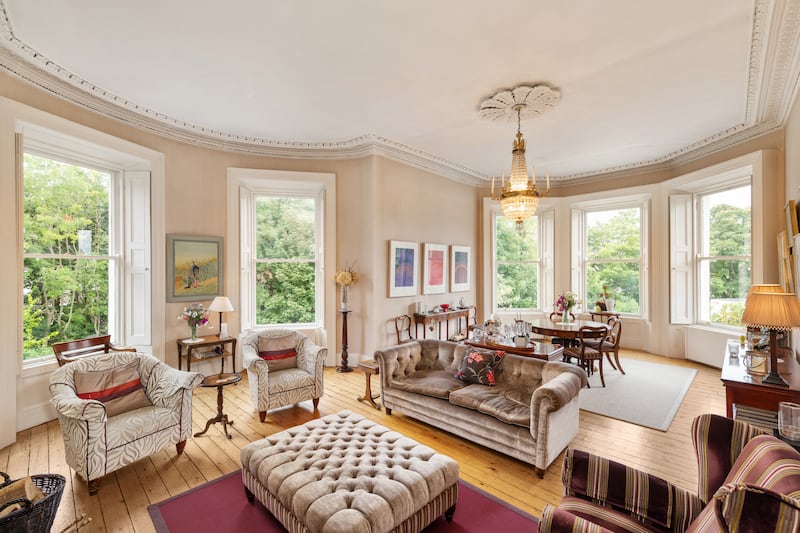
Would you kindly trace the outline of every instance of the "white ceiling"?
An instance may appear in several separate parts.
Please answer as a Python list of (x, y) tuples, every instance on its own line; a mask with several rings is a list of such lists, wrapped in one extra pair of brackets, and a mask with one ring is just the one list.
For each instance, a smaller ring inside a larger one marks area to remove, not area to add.
[(785, 43), (798, 28), (796, 0), (672, 0), (664, 2), (633, 0), (509, 0), (490, 3), (485, 0), (243, 0), (224, 2), (185, 0), (121, 2), (101, 0), (0, 0), (6, 19), (0, 37), (4, 65), (16, 58), (61, 80), (59, 93), (80, 90), (106, 105), (105, 112), (118, 117), (109, 103), (186, 135), (232, 141), (230, 145), (268, 153), (271, 147), (299, 156), (337, 157), (358, 144), (378, 145), (402, 158), (404, 153), (463, 175), (482, 178), (508, 170), (516, 123), (481, 120), (477, 107), (499, 89), (540, 81), (560, 90), (561, 100), (554, 110), (521, 125), (528, 144), (528, 164), (557, 177), (569, 178), (663, 162), (720, 146), (728, 137), (780, 127), (797, 84), (797, 41)]

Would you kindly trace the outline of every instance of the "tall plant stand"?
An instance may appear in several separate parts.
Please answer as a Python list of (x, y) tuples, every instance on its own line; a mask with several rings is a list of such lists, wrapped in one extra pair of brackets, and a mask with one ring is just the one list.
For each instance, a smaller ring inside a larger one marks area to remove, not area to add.
[(337, 372), (341, 373), (352, 372), (353, 368), (348, 366), (348, 335), (347, 320), (350, 310), (339, 310), (342, 316), (342, 338), (341, 365), (337, 368)]

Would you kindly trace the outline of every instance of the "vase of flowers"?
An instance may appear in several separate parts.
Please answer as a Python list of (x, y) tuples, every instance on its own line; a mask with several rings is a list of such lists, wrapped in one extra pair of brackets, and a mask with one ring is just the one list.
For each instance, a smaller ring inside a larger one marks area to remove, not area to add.
[(605, 306), (605, 310), (613, 313), (616, 301), (614, 297), (612, 292), (609, 292), (607, 285), (603, 285), (603, 292), (601, 293)]
[(566, 293), (559, 295), (555, 305), (556, 311), (562, 314), (562, 323), (568, 324), (571, 320), (570, 313), (572, 308), (581, 302), (577, 294), (572, 292), (566, 292)]
[(198, 340), (197, 328), (207, 323), (208, 321), (208, 312), (199, 302), (185, 307), (178, 319), (185, 320), (190, 328), (190, 340)]
[(333, 279), (341, 287), (340, 298), (340, 311), (349, 311), (349, 292), (350, 286), (354, 284), (358, 279), (358, 275), (353, 266), (351, 265), (340, 271), (336, 272)]

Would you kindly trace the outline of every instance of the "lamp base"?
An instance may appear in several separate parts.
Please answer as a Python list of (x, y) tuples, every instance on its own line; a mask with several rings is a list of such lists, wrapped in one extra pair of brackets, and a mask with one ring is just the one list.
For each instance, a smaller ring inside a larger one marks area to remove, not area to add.
[(776, 372), (771, 371), (770, 374), (765, 377), (761, 382), (774, 385), (784, 386), (785, 387), (789, 387), (789, 384)]

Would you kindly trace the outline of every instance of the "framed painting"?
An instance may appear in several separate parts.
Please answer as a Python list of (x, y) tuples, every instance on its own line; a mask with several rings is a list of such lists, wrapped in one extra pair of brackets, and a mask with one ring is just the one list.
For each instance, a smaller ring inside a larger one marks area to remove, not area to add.
[(471, 247), (465, 246), (452, 245), (450, 257), (451, 271), (450, 281), (451, 287), (451, 292), (461, 292), (471, 290)]
[(419, 265), (418, 244), (413, 242), (397, 241), (389, 241), (389, 270), (388, 274), (389, 282), (389, 297), (394, 297), (413, 296), (417, 295)]
[(224, 239), (220, 237), (181, 235), (175, 235), (167, 234), (167, 302), (182, 302), (209, 299), (221, 295), (221, 289), (223, 282), (222, 248)]
[(438, 244), (426, 243), (423, 246), (423, 294), (438, 294), (445, 293), (447, 289), (448, 259), (447, 254), (447, 246)]

